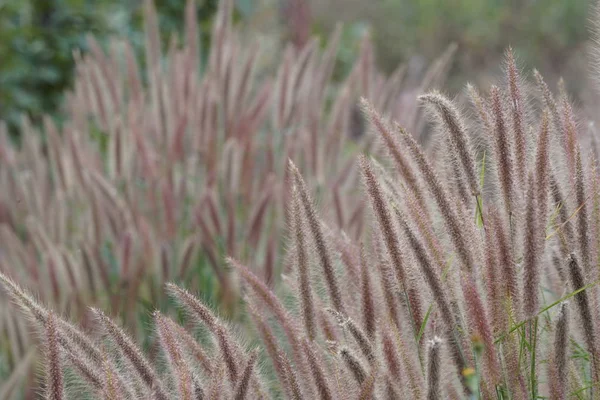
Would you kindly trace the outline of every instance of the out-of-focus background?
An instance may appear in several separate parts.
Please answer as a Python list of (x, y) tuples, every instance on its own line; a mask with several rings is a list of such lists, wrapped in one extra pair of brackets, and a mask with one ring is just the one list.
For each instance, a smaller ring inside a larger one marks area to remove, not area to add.
[[(269, 47), (291, 40), (301, 46), (313, 34), (326, 38), (338, 23), (343, 22), (342, 44), (338, 56), (338, 69), (350, 66), (357, 53), (362, 35), (369, 34), (373, 40), (377, 62), (382, 71), (392, 71), (401, 63), (406, 63), (410, 71), (420, 72), (451, 43), (456, 43), (458, 48), (445, 89), (453, 93), (459, 91), (467, 80), (482, 86), (499, 75), (503, 51), (512, 45), (523, 67), (537, 67), (551, 83), (563, 75), (571, 92), (577, 98), (585, 89), (581, 75), (587, 73), (585, 55), (588, 36), (587, 13), (591, 0), (371, 0), (236, 0), (235, 21), (253, 35), (261, 35)], [(91, 33), (103, 44), (116, 35), (130, 39), (141, 53), (143, 43), (142, 0), (3, 0), (0, 5), (0, 120), (6, 120), (14, 135), (23, 113), (28, 113), (35, 123), (44, 113), (50, 113), (60, 119), (61, 97), (73, 78), (73, 51), (86, 51), (86, 36)], [(180, 34), (185, 0), (156, 0), (163, 40), (168, 41), (168, 32)], [(198, 14), (204, 43), (209, 43), (210, 25), (219, 0), (197, 0)]]

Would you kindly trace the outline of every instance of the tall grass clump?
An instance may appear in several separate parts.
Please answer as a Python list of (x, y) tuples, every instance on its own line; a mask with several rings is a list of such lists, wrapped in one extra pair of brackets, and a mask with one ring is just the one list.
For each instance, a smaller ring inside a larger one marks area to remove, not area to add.
[[(373, 137), (365, 131), (365, 123), (358, 104), (360, 96), (372, 98), (378, 108), (424, 132), (417, 103), (402, 102), (399, 95), (414, 88), (406, 83), (404, 66), (388, 78), (376, 70), (368, 37), (363, 41), (352, 71), (345, 77), (335, 73), (341, 30), (337, 30), (323, 44), (317, 38), (275, 49), (232, 23), (233, 1), (220, 1), (209, 48), (201, 50), (194, 1), (187, 1), (184, 37), (173, 37), (168, 48), (162, 48), (155, 9), (151, 0), (144, 1), (145, 33), (145, 60), (137, 59), (132, 44), (115, 38), (105, 49), (90, 36), (88, 54), (75, 53), (76, 76), (72, 90), (66, 94), (66, 122), (59, 127), (48, 116), (40, 128), (23, 118), (20, 145), (10, 141), (6, 127), (0, 123), (0, 270), (33, 291), (39, 300), (59, 314), (80, 321), (86, 331), (94, 325), (90, 305), (119, 317), (135, 340), (145, 337), (143, 327), (150, 323), (154, 303), (168, 308), (171, 303), (161, 290), (166, 282), (186, 282), (185, 287), (203, 293), (203, 298), (218, 305), (219, 311), (233, 319), (241, 319), (238, 277), (224, 261), (226, 254), (246, 263), (270, 286), (277, 284), (282, 273), (294, 270), (292, 260), (297, 259), (303, 269), (304, 293), (310, 284), (309, 260), (302, 257), (300, 245), (296, 257), (283, 258), (286, 221), (291, 220), (293, 186), (302, 200), (299, 213), (310, 217), (297, 223), (321, 234), (317, 241), (301, 227), (296, 235), (305, 235), (305, 253), (310, 253), (315, 242), (333, 283), (337, 266), (330, 230), (320, 226), (312, 200), (332, 210), (333, 230), (343, 229), (353, 240), (363, 235), (365, 206), (355, 193), (360, 179), (354, 156), (372, 148)], [(0, 303), (1, 381), (6, 373), (30, 366), (28, 324), (1, 298)], [(419, 90), (427, 89), (443, 79), (453, 48), (428, 70)], [(287, 168), (289, 158), (296, 161), (296, 173)], [(343, 311), (339, 287), (336, 306)]]
[[(600, 226), (597, 159), (583, 148), (593, 142), (579, 126), (565, 87), (555, 94), (535, 71), (536, 88), (527, 81), (510, 50), (506, 57), (506, 79), (484, 93), (468, 86), (476, 120), (447, 95), (425, 88), (419, 100), (432, 120), (433, 136), (425, 147), (416, 120), (398, 118), (380, 97), (389, 87), (366, 73), (365, 54), (332, 108), (333, 118), (322, 124), (323, 97), (313, 99), (319, 89), (317, 48), (299, 51), (300, 65), (288, 50), (275, 84), (257, 92), (236, 86), (234, 60), (245, 60), (241, 46), (236, 48), (224, 2), (202, 84), (186, 74), (190, 59), (174, 47), (169, 57), (176, 73), (165, 76), (153, 26), (148, 26), (150, 76), (148, 93), (126, 84), (124, 92), (101, 71), (113, 61), (110, 55), (82, 59), (81, 69), (89, 77), (78, 82), (70, 104), (84, 110), (61, 135), (49, 129), (47, 159), (37, 157), (33, 138), (20, 150), (5, 145), (3, 155), (13, 163), (7, 179), (23, 196), (24, 205), (7, 204), (3, 231), (12, 246), (3, 260), (0, 281), (4, 294), (28, 319), (4, 310), (5, 330), (16, 355), (25, 354), (21, 331), (28, 320), (37, 330), (46, 354), (40, 388), (48, 398), (158, 399), (353, 398), (477, 399), (600, 398), (600, 370), (597, 338), (599, 243), (596, 239)], [(173, 263), (172, 251), (185, 232), (212, 266), (220, 296), (212, 297), (202, 269)], [(340, 112), (352, 112), (358, 104), (369, 124), (358, 143), (363, 156), (343, 158)], [(266, 192), (271, 216), (249, 230), (239, 230), (246, 204), (262, 208)], [(83, 137), (90, 116), (109, 133), (104, 155)], [(288, 243), (281, 267), (274, 269), (273, 252), (259, 257), (287, 226)], [(151, 334), (129, 319), (140, 296), (149, 303), (143, 313)], [(260, 96), (281, 96), (257, 115), (246, 108), (245, 95), (261, 104)], [(361, 101), (349, 82), (369, 82)], [(79, 245), (76, 236), (84, 239), (80, 260), (69, 252)], [(16, 364), (14, 380), (26, 378), (26, 368)], [(185, 198), (200, 202), (186, 215)], [(323, 214), (317, 202), (333, 208), (332, 216)], [(319, 189), (325, 187), (332, 198), (319, 198)], [(95, 251), (94, 244), (119, 242)], [(363, 202), (354, 195), (354, 189), (364, 191)], [(213, 307), (215, 298), (230, 307)], [(36, 211), (20, 222), (28, 207)], [(87, 315), (76, 325), (67, 320)], [(34, 181), (38, 191), (24, 191)], [(286, 151), (274, 150), (280, 139)], [(267, 126), (282, 134), (269, 136)], [(26, 354), (19, 363), (32, 362)], [(150, 2), (147, 20), (153, 20)]]

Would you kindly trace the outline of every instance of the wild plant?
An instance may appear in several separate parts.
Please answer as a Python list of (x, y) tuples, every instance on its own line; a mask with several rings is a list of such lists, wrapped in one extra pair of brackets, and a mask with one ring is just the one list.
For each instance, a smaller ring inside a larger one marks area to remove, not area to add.
[[(274, 49), (232, 22), (233, 1), (221, 1), (207, 52), (200, 45), (194, 1), (187, 1), (184, 38), (173, 37), (168, 49), (161, 48), (158, 17), (150, 0), (145, 2), (145, 59), (139, 60), (130, 43), (115, 38), (106, 48), (90, 37), (88, 54), (74, 54), (77, 72), (73, 89), (67, 94), (65, 123), (60, 126), (47, 117), (41, 130), (24, 118), (20, 145), (11, 142), (0, 123), (0, 243), (0, 270), (28, 288), (59, 315), (80, 321), (87, 330), (93, 319), (88, 310), (91, 305), (121, 318), (133, 337), (141, 340), (154, 304), (170, 305), (162, 290), (165, 282), (186, 282), (185, 286), (219, 305), (219, 310), (232, 319), (240, 318), (238, 278), (223, 261), (226, 254), (246, 263), (271, 286), (290, 265), (282, 254), (293, 185), (287, 161), (292, 158), (307, 181), (302, 193), (334, 211), (334, 229), (343, 229), (351, 238), (359, 238), (363, 229), (364, 203), (355, 194), (359, 179), (354, 156), (372, 147), (373, 137), (365, 132), (365, 125), (358, 103), (361, 95), (374, 99), (377, 107), (424, 132), (417, 104), (399, 100), (412, 88), (406, 85), (404, 66), (388, 78), (376, 70), (368, 36), (363, 42), (354, 67), (346, 77), (334, 75), (341, 32), (338, 28), (323, 44), (316, 37), (297, 48), (297, 43)], [(2, 299), (0, 304), (1, 374), (17, 370), (27, 357), (31, 340), (26, 322)], [(424, 76), (421, 91), (442, 80), (451, 56), (452, 48)], [(321, 230), (321, 244), (332, 233), (320, 227), (313, 215), (311, 226)], [(335, 269), (333, 254), (324, 268)]]
[[(418, 98), (430, 115), (438, 150), (453, 156), (435, 157), (408, 128), (376, 111), (380, 106), (366, 96), (359, 103), (370, 125), (364, 141), (378, 140), (377, 148), (353, 161), (365, 194), (365, 228), (354, 233), (338, 219), (321, 216), (310, 181), (327, 178), (300, 164), (308, 153), (291, 153), (280, 166), (286, 182), (281, 199), (290, 240), (281, 283), (274, 284), (251, 256), (243, 261), (234, 250), (227, 260), (227, 288), (241, 295), (239, 319), (220, 314), (203, 299), (202, 285), (180, 280), (164, 287), (184, 313), (159, 302), (151, 314), (156, 334), (147, 336), (147, 353), (117, 321), (119, 310), (91, 312), (94, 331), (74, 325), (23, 290), (12, 278), (19, 270), (4, 267), (0, 279), (6, 293), (40, 329), (47, 356), (43, 390), (47, 398), (195, 398), (291, 398), (295, 399), (374, 398), (481, 399), (600, 398), (600, 371), (597, 332), (599, 244), (596, 240), (600, 222), (597, 161), (582, 148), (589, 139), (580, 129), (565, 88), (560, 88), (557, 99), (539, 73), (534, 73), (537, 89), (530, 88), (511, 49), (507, 51), (505, 81), (491, 87), (488, 96), (469, 86), (467, 92), (475, 109), (476, 120), (469, 120), (455, 101), (440, 93), (429, 91)], [(114, 195), (114, 212), (123, 217), (113, 223), (123, 223), (134, 203)], [(275, 122), (284, 125), (289, 115), (285, 110), (276, 112)], [(167, 123), (152, 112), (150, 126)], [(185, 286), (200, 288), (200, 296), (193, 295)], [(442, 178), (451, 170), (452, 180)], [(161, 281), (175, 280), (166, 274)], [(210, 62), (223, 62), (219, 55)]]

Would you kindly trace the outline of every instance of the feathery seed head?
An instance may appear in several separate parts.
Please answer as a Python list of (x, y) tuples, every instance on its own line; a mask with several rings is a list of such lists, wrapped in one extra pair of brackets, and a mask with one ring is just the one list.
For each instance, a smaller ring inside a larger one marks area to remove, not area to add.
[(513, 128), (513, 133), (516, 156), (516, 171), (518, 179), (522, 184), (526, 184), (526, 174), (527, 164), (526, 155), (525, 124), (524, 101), (521, 86), (521, 78), (517, 67), (512, 48), (509, 48), (506, 54), (507, 71), (508, 79), (508, 90), (510, 94)]
[(158, 376), (147, 359), (143, 355), (139, 348), (135, 345), (132, 339), (115, 323), (100, 310), (92, 308), (91, 310), (101, 323), (103, 328), (109, 336), (115, 343), (124, 356), (131, 365), (133, 371), (138, 375), (149, 390), (154, 392), (157, 400), (167, 400), (168, 397)]
[(302, 313), (304, 321), (304, 326), (310, 340), (313, 340), (316, 336), (316, 325), (310, 274), (310, 269), (304, 233), (305, 231), (305, 223), (301, 208), (301, 200), (296, 187), (294, 185), (292, 198), (293, 204), (292, 213), (293, 219), (296, 266), (298, 270), (300, 298), (302, 305)]
[(542, 253), (543, 230), (540, 229), (538, 217), (540, 213), (538, 211), (535, 194), (537, 186), (532, 173), (530, 173), (528, 181), (526, 215), (525, 241), (524, 254), (524, 288), (523, 293), (525, 297), (524, 302), (524, 310), (527, 317), (532, 317), (538, 312), (538, 288), (540, 281), (540, 261)]
[(442, 342), (440, 338), (434, 337), (429, 343), (429, 348), (427, 368), (427, 400), (438, 400), (442, 398), (441, 391), (441, 344)]
[(64, 400), (64, 392), (63, 375), (61, 363), (61, 357), (58, 338), (58, 328), (54, 314), (49, 312), (45, 325), (47, 353), (46, 380), (46, 400)]
[(568, 347), (569, 325), (569, 308), (567, 302), (563, 302), (560, 306), (555, 327), (554, 342), (553, 350), (554, 356), (554, 363), (550, 365), (549, 372), (556, 374), (556, 380), (551, 383), (551, 389), (558, 398), (562, 398), (566, 395), (568, 374)]
[(366, 187), (370, 202), (376, 217), (386, 248), (394, 267), (399, 284), (402, 286), (406, 285), (406, 274), (402, 259), (403, 259), (401, 252), (397, 234), (392, 220), (388, 202), (384, 196), (382, 189), (369, 162), (366, 157), (361, 155), (358, 159), (363, 176), (363, 180)]
[(327, 247), (321, 225), (304, 181), (297, 167), (293, 163), (289, 163), (292, 173), (293, 181), (297, 188), (298, 192), (304, 211), (309, 229), (313, 238), (328, 288), (331, 299), (336, 309), (344, 312), (344, 306), (340, 289), (338, 285), (336, 274), (331, 259), (330, 253)]
[(436, 91), (428, 94), (420, 96), (419, 100), (434, 107), (437, 113), (439, 113), (441, 120), (449, 133), (451, 143), (458, 153), (458, 156), (471, 191), (472, 196), (478, 196), (480, 193), (473, 153), (467, 133), (466, 128), (458, 111), (451, 101)]
[(500, 89), (493, 85), (491, 89), (492, 111), (494, 118), (494, 124), (495, 128), (494, 133), (495, 149), (494, 149), (498, 173), (504, 199), (505, 207), (509, 215), (512, 215), (514, 204), (514, 184), (513, 179), (514, 171), (512, 151), (513, 147), (511, 139), (508, 134), (506, 124)]

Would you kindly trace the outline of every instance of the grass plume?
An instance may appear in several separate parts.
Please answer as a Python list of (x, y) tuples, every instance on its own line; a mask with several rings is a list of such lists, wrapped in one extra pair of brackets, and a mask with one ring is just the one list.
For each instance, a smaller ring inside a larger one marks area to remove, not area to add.
[[(259, 41), (243, 35), (233, 21), (233, 0), (220, 2), (206, 61), (202, 62), (193, 0), (186, 4), (185, 42), (162, 49), (156, 12), (151, 0), (144, 1), (147, 76), (141, 76), (130, 46), (124, 45), (126, 56), (92, 42), (89, 54), (78, 57), (74, 89), (66, 95), (67, 120), (62, 128), (45, 119), (46, 143), (25, 118), (22, 147), (0, 137), (0, 263), (0, 352), (14, 374), (9, 385), (21, 384), (52, 399), (260, 399), (415, 398), (442, 399), (592, 398), (598, 394), (597, 289), (598, 171), (583, 148), (594, 140), (578, 127), (566, 86), (555, 96), (539, 73), (533, 72), (542, 102), (527, 103), (533, 96), (509, 49), (504, 87), (492, 85), (488, 93), (467, 87), (477, 123), (453, 101), (432, 87), (448, 66), (450, 51), (437, 61), (417, 90), (442, 135), (434, 148), (422, 133), (424, 125), (416, 98), (405, 101), (399, 75), (390, 80), (376, 71), (372, 45), (365, 39), (351, 73), (340, 79), (333, 73), (341, 32), (337, 31), (322, 53), (317, 39), (273, 53), (273, 64), (263, 65)], [(46, 345), (47, 377), (36, 381), (29, 349), (38, 341)], [(441, 179), (446, 170), (462, 187)], [(568, 260), (547, 265), (562, 254)], [(29, 335), (31, 325), (42, 335)]]

